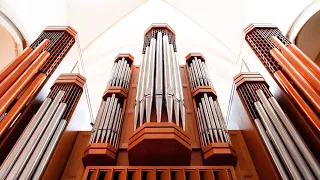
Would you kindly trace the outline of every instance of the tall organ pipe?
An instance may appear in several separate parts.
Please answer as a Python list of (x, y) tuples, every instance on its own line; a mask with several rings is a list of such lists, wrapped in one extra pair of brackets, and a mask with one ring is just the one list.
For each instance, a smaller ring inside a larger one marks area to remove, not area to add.
[(172, 117), (173, 99), (173, 95), (172, 78), (170, 61), (172, 61), (171, 56), (169, 44), (168, 40), (168, 36), (165, 35), (163, 38), (164, 40), (164, 57), (165, 75), (165, 93), (168, 118), (168, 122), (172, 122)]
[(317, 111), (320, 112), (320, 97), (318, 93), (316, 91), (301, 75), (287, 60), (276, 48), (270, 50), (270, 53), (283, 69), (297, 86), (303, 93)]
[(287, 167), (290, 174), (293, 179), (302, 179), (302, 178), (294, 163), (287, 150), (283, 144), (279, 136), (273, 126), (267, 114), (259, 101), (258, 101), (254, 103), (254, 105), (266, 129), (270, 134), (271, 139), (275, 145), (280, 155)]
[(302, 62), (303, 63), (314, 72), (317, 77), (320, 78), (320, 67), (300, 50), (296, 45), (292, 44), (288, 45), (287, 47), (293, 54), (299, 58)]
[(270, 37), (272, 38), (270, 38), (273, 43), (277, 45), (277, 46), (281, 51), (282, 53), (292, 66), (303, 76), (304, 76), (305, 79), (310, 82), (311, 85), (319, 92), (320, 92), (320, 85), (319, 87), (320, 81), (320, 76), (314, 73), (288, 49), (277, 37), (273, 36)]
[[(35, 147), (39, 141), (44, 131), (51, 120), (55, 116), (61, 117), (61, 116), (63, 112), (57, 112), (56, 116), (55, 114), (58, 108), (59, 104), (60, 101), (54, 101), (40, 122), (32, 135), (22, 151), (20, 155), (7, 177), (7, 179), (15, 179), (19, 176), (22, 171), (35, 148)], [(62, 98), (64, 94), (64, 91), (60, 91), (57, 96), (58, 96), (58, 100)]]
[(47, 165), (53, 152), (58, 141), (67, 123), (67, 121), (63, 119), (64, 120), (61, 120), (47, 148), (44, 155), (43, 156), (33, 175), (32, 180), (36, 180), (40, 179), (41, 176), (45, 169), (45, 168)]
[(45, 39), (42, 43), (23, 60), (18, 67), (15, 68), (0, 84), (0, 97), (6, 93), (7, 91), (14, 83), (19, 77), (24, 76), (25, 71), (28, 69), (30, 69), (30, 65), (33, 66), (30, 64), (35, 64), (34, 61), (37, 62), (39, 58), (41, 55), (39, 56), (40, 52), (43, 56), (44, 52), (49, 53), (45, 51), (43, 52), (41, 52), (46, 46), (50, 41), (51, 40)]
[(162, 54), (163, 50), (162, 45), (162, 33), (160, 32), (159, 31), (157, 35), (157, 39), (156, 64), (156, 84), (155, 88), (156, 104), (157, 122), (161, 122), (162, 107), (163, 95), (163, 58)]
[(307, 103), (302, 97), (301, 95), (293, 86), (287, 79), (282, 72), (282, 71), (279, 70), (274, 73), (275, 78), (280, 82), (285, 89), (287, 93), (291, 95), (291, 96), (295, 101), (301, 109), (303, 112), (308, 118), (309, 121), (310, 119), (310, 123), (314, 125), (314, 126), (320, 134), (320, 120), (318, 116), (310, 107)]
[(272, 145), (272, 144), (269, 139), (259, 119), (255, 119), (254, 122), (255, 123), (260, 134), (271, 156), (279, 172), (279, 173), (283, 180), (289, 180), (289, 177), (288, 177), (286, 172), (285, 169), (281, 163), (280, 159), (279, 159), (277, 154)]
[(34, 50), (30, 47), (26, 47), (28, 48), (25, 48), (21, 55), (17, 56), (12, 62), (3, 69), (0, 72), (0, 83), (11, 73), (15, 70), (22, 61), (23, 63), (23, 60)]
[(146, 122), (150, 122), (152, 105), (153, 97), (154, 78), (154, 69), (155, 63), (154, 58), (155, 60), (156, 41), (153, 37), (150, 42), (150, 47), (149, 62), (147, 78), (145, 91), (146, 107)]
[(184, 99), (181, 79), (180, 70), (179, 62), (177, 57), (177, 53), (175, 51), (174, 54), (174, 59), (175, 65), (177, 68), (176, 72), (177, 76), (178, 86), (177, 84), (178, 88), (180, 101), (180, 112), (181, 116), (182, 124), (183, 129), (185, 130), (186, 123), (185, 122), (185, 112)]
[(26, 179), (30, 179), (37, 166), (43, 155), (47, 146), (50, 142), (50, 140), (53, 135), (55, 130), (59, 123), (61, 119), (60, 119), (66, 108), (67, 104), (65, 103), (60, 103), (60, 104), (56, 112), (41, 138), (38, 145), (37, 146), (33, 152), (33, 153), (25, 167), (23, 169), (22, 173), (19, 178), (19, 179), (23, 180)]
[(29, 101), (32, 96), (38, 89), (44, 81), (46, 79), (46, 75), (42, 73), (40, 73), (30, 85), (23, 94), (14, 105), (10, 110), (6, 116), (0, 121), (0, 140), (2, 136), (3, 137), (4, 134), (13, 122), (23, 108), (25, 104)]
[(317, 178), (320, 179), (320, 168), (319, 164), (315, 158), (305, 144), (303, 140), (299, 134), (298, 135), (297, 131), (291, 123), (290, 121), (274, 97), (267, 98), (274, 109), (284, 125), (288, 131), (293, 140), (308, 164)]
[(48, 98), (46, 98), (35, 115), (33, 119), (27, 127), (23, 134), (16, 144), (14, 148), (7, 158), (6, 159), (4, 165), (1, 167), (0, 172), (0, 179), (4, 179), (7, 175), (16, 161), (24, 147), (30, 137), (36, 128), (39, 122), (44, 115), (46, 111), (49, 107), (52, 101), (52, 99)]
[(301, 173), (305, 179), (313, 179), (313, 176), (306, 163), (297, 149), (295, 145), (286, 130), (275, 112), (261, 89), (258, 89), (256, 92), (259, 98), (262, 103), (262, 105), (266, 111), (271, 121), (275, 128), (278, 132), (283, 142), (285, 142), (284, 144), (291, 155), (291, 157), (294, 157), (293, 160), (297, 166)]
[(3, 114), (5, 111), (18, 95), (29, 82), (39, 69), (42, 65), (47, 59), (49, 56), (51, 54), (45, 51), (39, 55), (39, 56), (31, 65), (15, 82), (5, 93), (0, 99), (0, 103), (1, 105), (0, 110), (0, 114)]

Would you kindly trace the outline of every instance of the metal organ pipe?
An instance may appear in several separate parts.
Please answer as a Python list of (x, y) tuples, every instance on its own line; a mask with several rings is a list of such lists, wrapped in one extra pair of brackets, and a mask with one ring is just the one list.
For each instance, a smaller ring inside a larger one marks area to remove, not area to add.
[[(134, 120), (134, 130), (145, 122), (150, 122), (151, 114), (153, 107), (155, 110), (158, 123), (162, 121), (162, 109), (166, 107), (168, 122), (173, 122), (185, 129), (185, 109), (183, 101), (183, 95), (179, 64), (175, 53), (174, 45), (170, 43), (168, 35), (161, 31), (156, 33), (156, 37), (150, 38), (150, 43), (145, 49), (145, 53), (141, 63), (137, 89)], [(144, 112), (146, 116), (146, 120), (144, 122)], [(152, 103), (154, 99), (156, 103)], [(154, 94), (155, 92), (155, 98), (153, 98)], [(173, 116), (173, 111), (174, 113), (174, 119)]]
[(288, 177), (286, 172), (285, 169), (281, 163), (280, 159), (279, 159), (277, 154), (272, 145), (272, 144), (269, 139), (266, 133), (264, 128), (259, 119), (255, 119), (254, 122), (255, 123), (260, 134), (271, 156), (279, 172), (279, 173), (283, 180), (289, 180), (289, 177)]
[(301, 153), (304, 157), (309, 166), (312, 170), (315, 176), (319, 179), (320, 179), (320, 168), (319, 164), (306, 145), (301, 137), (297, 132), (293, 125), (292, 125), (290, 121), (274, 97), (267, 98), (274, 109), (289, 133), (296, 145), (299, 149)]
[(292, 159), (289, 154), (286, 148), (283, 144), (279, 136), (273, 126), (267, 114), (259, 101), (255, 101), (254, 105), (258, 113), (259, 114), (263, 124), (268, 132), (280, 155), (284, 162), (287, 167), (290, 174), (293, 179), (302, 179), (302, 178)]
[(156, 104), (157, 122), (161, 122), (162, 107), (163, 95), (163, 58), (162, 53), (163, 55), (162, 37), (162, 33), (160, 32), (159, 31), (157, 35), (157, 39), (156, 64), (156, 84), (155, 88)]
[(33, 175), (32, 180), (36, 180), (40, 179), (41, 175), (48, 163), (56, 145), (67, 123), (67, 121), (63, 119), (62, 119), (59, 124), (56, 130), (55, 131), (53, 136), (45, 152), (45, 153), (42, 158)]
[(295, 146), (295, 145), (286, 130), (275, 112), (261, 89), (258, 89), (256, 92), (261, 101), (263, 106), (276, 130), (277, 130), (283, 142), (285, 142), (284, 144), (291, 155), (291, 156), (298, 168), (301, 172), (305, 179), (313, 179), (313, 176), (307, 165), (299, 152)]
[(180, 110), (182, 125), (182, 126), (185, 131), (185, 112), (184, 99), (182, 85), (180, 71), (179, 60), (178, 62), (177, 54), (178, 53), (174, 52), (174, 63), (175, 61), (174, 65), (176, 66), (176, 70), (175, 72), (177, 76), (177, 83), (178, 83), (177, 85), (179, 94), (180, 102), (179, 101), (180, 105)]
[(147, 78), (145, 91), (146, 107), (146, 122), (150, 122), (152, 105), (153, 97), (154, 78), (155, 56), (156, 45), (156, 41), (153, 37), (150, 42), (150, 47), (149, 62)]

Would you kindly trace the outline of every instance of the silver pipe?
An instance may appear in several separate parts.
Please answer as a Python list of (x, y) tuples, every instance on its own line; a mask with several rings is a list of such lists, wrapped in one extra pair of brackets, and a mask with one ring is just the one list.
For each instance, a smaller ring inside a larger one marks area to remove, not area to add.
[(196, 77), (197, 86), (201, 86), (200, 77), (199, 73), (200, 73), (198, 68), (197, 67), (195, 59), (193, 59), (192, 62), (193, 62), (192, 65), (194, 68), (194, 70)]
[(200, 134), (202, 138), (203, 147), (207, 145), (208, 144), (207, 141), (207, 137), (206, 128), (204, 126), (204, 121), (202, 119), (200, 112), (200, 108), (197, 108), (198, 121), (199, 123), (200, 131), (203, 133), (200, 133)]
[(205, 70), (206, 75), (208, 78), (209, 85), (212, 87), (213, 86), (212, 83), (211, 78), (210, 78), (208, 69), (204, 62), (200, 62), (202, 63)]
[(202, 103), (204, 108), (204, 111), (205, 115), (207, 113), (211, 124), (211, 128), (212, 127), (215, 139), (217, 142), (219, 139), (219, 137), (216, 125), (213, 118), (210, 106), (208, 102), (206, 101), (209, 99), (205, 98), (201, 98)]
[(116, 86), (120, 86), (121, 80), (121, 76), (123, 73), (124, 62), (124, 58), (123, 57), (120, 61), (120, 66), (119, 73), (117, 75), (117, 79), (116, 83), (117, 81)]
[(7, 179), (16, 179), (20, 174), (27, 162), (39, 140), (51, 119), (58, 107), (59, 103), (62, 98), (64, 94), (64, 91), (59, 91), (52, 103), (51, 105), (35, 130), (27, 143), (23, 149), (23, 150), (11, 170), (7, 177)]
[(177, 75), (178, 87), (180, 94), (180, 110), (182, 125), (183, 129), (186, 130), (185, 115), (185, 110), (184, 101), (182, 82), (180, 81), (182, 81), (180, 73), (180, 68), (178, 59), (177, 54), (178, 53), (174, 52), (175, 55), (174, 58), (177, 69)]
[[(146, 55), (143, 55), (143, 58), (140, 64), (139, 74), (138, 79), (138, 83), (136, 97), (135, 107), (134, 114), (134, 130), (136, 130), (139, 114), (140, 102), (139, 104), (140, 100), (140, 95), (143, 88), (142, 89), (143, 84), (143, 80), (145, 64), (147, 59)], [(146, 47), (146, 52), (148, 52), (148, 47)]]
[(40, 178), (46, 167), (48, 162), (49, 162), (51, 156), (59, 139), (67, 123), (67, 121), (63, 119), (62, 119), (59, 124), (49, 144), (47, 149), (46, 149), (45, 153), (41, 159), (41, 160), (35, 172), (32, 177), (32, 180), (36, 180), (40, 179)]
[(189, 77), (191, 84), (191, 89), (194, 89), (193, 83), (193, 79), (191, 69), (191, 68), (188, 64), (188, 69)]
[(226, 124), (224, 120), (224, 118), (222, 112), (220, 108), (220, 106), (218, 102), (219, 101), (215, 101), (213, 102), (216, 109), (217, 114), (218, 113), (220, 121), (223, 126), (226, 137), (227, 140), (230, 145), (231, 143), (230, 136), (228, 132)]
[(124, 80), (124, 76), (125, 72), (126, 62), (125, 58), (122, 58), (122, 67), (121, 71), (119, 75), (119, 86), (122, 86)]
[(118, 112), (117, 126), (115, 128), (115, 132), (114, 136), (111, 141), (113, 146), (116, 147), (116, 143), (115, 145), (116, 141), (116, 136), (117, 136), (121, 121), (120, 117), (121, 119), (122, 109), (121, 107), (120, 110)]
[(198, 77), (200, 82), (200, 86), (204, 86), (204, 83), (202, 74), (201, 69), (199, 65), (197, 57), (195, 57), (195, 65), (198, 72)]
[(308, 167), (306, 163), (297, 149), (294, 143), (289, 135), (275, 112), (261, 89), (257, 89), (256, 92), (263, 106), (270, 118), (275, 128), (278, 132), (285, 145), (291, 156), (296, 165), (305, 179), (313, 179), (314, 177)]
[(112, 86), (116, 86), (116, 81), (118, 73), (119, 75), (120, 63), (119, 65), (120, 61), (119, 59), (116, 64), (117, 64), (114, 75), (112, 82)]
[(126, 68), (125, 83), (124, 88), (127, 89), (129, 88), (130, 72), (130, 66), (131, 65), (127, 64)]
[(161, 122), (162, 107), (163, 95), (163, 66), (162, 68), (163, 61), (162, 52), (163, 54), (162, 47), (162, 33), (160, 32), (158, 32), (157, 37), (157, 42), (156, 61), (156, 84), (155, 88), (156, 104), (156, 109), (157, 121), (158, 123)]
[(291, 122), (283, 111), (282, 109), (274, 97), (273, 96), (269, 98), (268, 99), (273, 108), (274, 109), (281, 120), (281, 121), (285, 126), (302, 155), (303, 155), (306, 161), (309, 165), (317, 179), (320, 179), (320, 169), (319, 165), (317, 161), (308, 148), (305, 144), (303, 139), (301, 137), (297, 132), (297, 131), (291, 123)]
[(269, 139), (266, 133), (265, 132), (264, 128), (259, 119), (255, 119), (254, 122), (255, 123), (260, 134), (271, 156), (279, 172), (279, 173), (283, 180), (289, 180), (289, 177), (288, 177), (286, 172), (284, 168), (281, 163), (280, 159), (279, 159), (277, 154), (272, 145), (272, 144)]
[(195, 88), (198, 86), (197, 79), (196, 69), (194, 65), (194, 60), (191, 60), (190, 67), (192, 70), (193, 77), (194, 87)]
[(121, 106), (120, 105), (117, 101), (118, 101), (117, 97), (114, 103), (114, 106), (111, 113), (108, 124), (107, 128), (107, 132), (105, 141), (103, 142), (107, 143), (108, 139), (109, 139), (113, 124), (115, 123), (115, 119), (114, 119), (117, 108)]
[(193, 63), (190, 63), (189, 68), (191, 82), (192, 88), (193, 89), (196, 87), (194, 78), (194, 74), (192, 65), (191, 64)]
[(211, 119), (208, 113), (207, 106), (204, 100), (204, 98), (201, 98), (202, 103), (199, 103), (200, 108), (203, 109), (203, 112), (205, 116), (206, 121), (207, 119), (208, 130), (212, 132), (210, 133), (214, 133), (213, 134), (212, 138), (213, 142), (217, 142), (218, 135), (217, 134), (216, 129), (212, 123)]
[(254, 105), (257, 111), (261, 118), (262, 122), (264, 125), (267, 131), (271, 133), (270, 134), (271, 139), (275, 145), (282, 159), (286, 165), (288, 169), (288, 170), (291, 175), (293, 179), (302, 179), (295, 165), (288, 152), (273, 126), (268, 116), (259, 101), (258, 101), (254, 103)]
[(146, 64), (144, 70), (143, 81), (143, 85), (141, 89), (140, 100), (139, 99), (140, 103), (140, 126), (142, 126), (144, 120), (145, 104), (145, 89), (147, 85), (146, 85), (149, 72), (147, 71), (151, 70), (149, 68), (149, 64), (151, 60), (150, 59), (149, 54), (151, 54), (151, 49), (150, 47), (146, 47)]
[(95, 143), (97, 143), (100, 137), (102, 130), (105, 118), (107, 114), (107, 112), (110, 106), (111, 102), (111, 97), (107, 97), (106, 103), (103, 111), (102, 115), (97, 131), (97, 135), (95, 137)]
[(208, 120), (210, 119), (206, 119), (203, 108), (201, 103), (199, 103), (200, 115), (202, 122), (203, 120), (203, 125), (207, 139), (207, 145), (211, 142), (209, 141), (214, 142), (213, 134), (212, 129), (210, 126), (210, 122)]
[(171, 64), (172, 60), (170, 54), (170, 47), (167, 34), (163, 37), (164, 39), (164, 54), (165, 76), (165, 80), (166, 92), (165, 90), (166, 98), (166, 105), (168, 117), (168, 122), (172, 122), (172, 118), (173, 102), (173, 97), (174, 93), (172, 83), (172, 79)]
[(120, 136), (120, 127), (122, 127), (122, 121), (123, 123), (122, 119), (123, 115), (121, 112), (120, 117), (120, 121), (118, 122), (120, 122), (118, 126), (117, 134), (116, 135), (115, 144), (116, 146), (114, 147), (118, 148), (120, 140), (119, 138)]
[(205, 68), (203, 67), (204, 65), (201, 60), (202, 59), (198, 59), (198, 64), (200, 68), (200, 72), (201, 71), (205, 86), (209, 86), (208, 79), (207, 75), (205, 71)]
[(110, 105), (110, 106), (107, 111), (107, 114), (105, 119), (103, 119), (103, 125), (102, 132), (101, 136), (100, 143), (103, 143), (104, 142), (104, 138), (106, 133), (107, 127), (110, 121), (111, 121), (110, 117), (112, 113), (112, 112), (116, 105), (118, 100), (118, 98), (115, 98), (115, 94), (112, 94)]
[(176, 66), (175, 60), (175, 56), (174, 49), (172, 44), (170, 44), (169, 47), (170, 47), (171, 59), (171, 70), (173, 79), (173, 83), (174, 97), (174, 106), (175, 120), (178, 127), (179, 125), (179, 115), (180, 109), (179, 111), (180, 103), (180, 92), (178, 88), (179, 88), (178, 85), (179, 87), (178, 81), (179, 81), (177, 73), (178, 70)]
[(202, 133), (204, 133), (200, 119), (200, 115), (199, 108), (198, 109), (197, 113), (198, 125), (200, 134), (199, 132), (199, 134), (201, 139), (201, 143), (203, 147), (204, 147), (206, 143), (205, 142), (204, 134)]
[(112, 140), (115, 135), (116, 129), (118, 125), (119, 121), (119, 115), (120, 107), (120, 103), (118, 103), (117, 108), (115, 114), (114, 123), (111, 129), (110, 141), (106, 141), (106, 143), (109, 143), (113, 145), (114, 147), (114, 144), (112, 144)]
[(155, 60), (156, 44), (156, 40), (153, 38), (152, 37), (150, 44), (151, 42), (151, 46), (150, 57), (149, 55), (150, 61), (149, 68), (147, 82), (145, 91), (146, 107), (146, 122), (150, 122), (151, 116), (152, 104), (153, 98), (154, 82), (154, 78)]
[[(57, 127), (64, 112), (68, 104), (64, 103), (60, 103), (59, 107), (58, 108), (50, 122), (43, 135), (42, 135), (40, 140), (32, 154), (25, 167), (23, 168), (22, 173), (19, 178), (19, 179), (23, 180), (27, 179), (31, 179), (32, 175), (41, 159), (42, 155), (44, 154), (45, 150), (50, 142), (50, 140), (52, 137), (56, 128)], [(38, 136), (38, 133), (34, 135)]]
[(13, 148), (10, 153), (7, 157), (2, 166), (0, 170), (0, 179), (5, 179), (5, 178), (9, 172), (16, 161), (16, 160), (25, 146), (25, 145), (30, 137), (33, 133), (42, 117), (43, 117), (45, 113), (52, 101), (52, 99), (48, 98), (46, 98), (35, 115), (33, 119), (26, 128), (25, 130)]
[(107, 86), (107, 87), (111, 86), (112, 80), (114, 76), (115, 72), (115, 68), (117, 64), (118, 63), (115, 63), (112, 68), (111, 74), (108, 81)]
[(208, 99), (207, 94), (204, 95), (206, 100), (209, 105), (210, 112), (211, 110), (214, 118), (214, 121), (216, 124), (218, 131), (219, 134), (222, 142), (226, 142), (226, 139), (224, 137), (224, 133), (222, 129), (222, 126), (220, 124), (219, 118), (216, 111), (215, 112), (215, 108), (214, 106), (212, 97), (209, 97)]
[(98, 112), (96, 120), (94, 124), (93, 131), (89, 142), (90, 144), (93, 143), (94, 140), (97, 133), (97, 131), (99, 124), (100, 123), (104, 108), (105, 108), (106, 101), (102, 101), (101, 105)]

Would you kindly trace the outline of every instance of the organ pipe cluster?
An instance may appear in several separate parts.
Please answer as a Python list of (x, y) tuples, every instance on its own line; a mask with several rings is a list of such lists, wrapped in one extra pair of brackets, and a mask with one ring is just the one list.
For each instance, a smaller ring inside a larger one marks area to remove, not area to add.
[[(196, 88), (205, 88), (203, 92), (193, 97), (196, 103), (196, 111), (197, 115), (198, 123), (202, 145), (204, 147), (212, 143), (227, 143), (231, 144), (230, 139), (224, 119), (219, 105), (215, 94), (210, 91), (214, 91), (212, 85), (211, 79), (209, 75), (207, 67), (205, 64), (205, 58), (199, 53), (189, 53), (186, 58), (186, 62), (188, 67), (189, 77), (191, 86), (195, 94)], [(208, 92), (208, 88), (210, 89)]]
[(97, 118), (96, 119), (91, 137), (89, 142), (90, 144), (95, 143), (106, 143), (110, 144), (115, 147), (116, 147), (120, 136), (120, 129), (122, 124), (123, 114), (123, 103), (120, 98), (116, 98), (116, 94), (112, 94), (112, 96), (111, 97), (107, 97), (102, 103), (98, 112)]
[(166, 118), (162, 118), (162, 109), (164, 108), (167, 113), (167, 118), (168, 122), (173, 122), (185, 129), (185, 108), (181, 80), (180, 69), (175, 46), (175, 40), (174, 33), (165, 28), (153, 28), (150, 32), (146, 34), (145, 41), (143, 58), (141, 62), (138, 83), (135, 108), (134, 117), (134, 131), (139, 126), (146, 122), (151, 122), (151, 117), (152, 109), (155, 108), (156, 116), (156, 122), (161, 123)]
[(37, 112), (33, 117), (24, 132), (16, 143), (14, 147), (1, 168), (0, 173), (0, 179), (39, 179), (42, 173), (43, 173), (53, 151), (67, 123), (70, 119), (74, 110), (82, 93), (82, 88), (85, 82), (85, 78), (78, 74), (70, 74), (66, 75), (61, 75), (54, 84), (49, 94)]
[(319, 135), (320, 132), (320, 119), (319, 115), (320, 109), (320, 68), (296, 46), (288, 41), (285, 36), (281, 33), (279, 29), (271, 25), (261, 25), (251, 24), (244, 30), (246, 34), (246, 40), (260, 60), (266, 68), (286, 91), (291, 98), (295, 101), (298, 106), (306, 116), (311, 124), (316, 130)]
[(107, 87), (113, 86), (117, 86), (122, 87), (127, 90), (129, 88), (129, 84), (131, 72), (131, 69), (129, 61), (124, 57), (123, 58), (117, 61), (114, 65), (112, 71)]
[(203, 146), (204, 147), (212, 143), (227, 143), (231, 144), (230, 139), (225, 122), (224, 121), (222, 113), (219, 105), (216, 99), (213, 99), (213, 97), (208, 97), (207, 93), (204, 93), (203, 97), (201, 98), (200, 102), (197, 103), (197, 113), (198, 121), (200, 132), (200, 136), (202, 140), (202, 144)]
[[(280, 174), (283, 179), (320, 179), (320, 167), (317, 161), (304, 142), (293, 125), (269, 90), (267, 85), (261, 75), (260, 78), (254, 77), (255, 79), (250, 82), (248, 81), (237, 85), (237, 90), (243, 99), (258, 130), (275, 164)], [(235, 77), (236, 84), (242, 80), (241, 77)]]
[[(0, 72), (0, 126), (0, 139), (3, 138), (9, 127), (11, 127), (26, 106), (33, 98), (36, 94), (37, 90), (42, 86), (55, 70), (75, 42), (75, 38), (77, 33), (72, 27), (61, 27), (63, 26), (55, 27), (49, 26), (42, 32), (40, 36), (15, 59), (6, 67)], [(16, 103), (14, 99), (18, 99)]]
[(209, 75), (207, 67), (202, 59), (196, 57), (192, 57), (194, 58), (188, 62), (190, 62), (188, 66), (189, 71), (189, 75), (191, 83), (192, 89), (194, 89), (199, 86), (212, 86), (212, 83), (209, 77)]

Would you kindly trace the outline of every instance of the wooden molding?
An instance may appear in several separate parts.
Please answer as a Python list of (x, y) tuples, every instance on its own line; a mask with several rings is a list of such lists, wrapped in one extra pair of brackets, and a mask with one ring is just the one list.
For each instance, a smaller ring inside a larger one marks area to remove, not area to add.
[(205, 58), (201, 53), (197, 52), (191, 52), (187, 55), (186, 56), (186, 63), (189, 64), (189, 60), (192, 60), (194, 56), (195, 57), (196, 57), (200, 59), (205, 63), (206, 59), (205, 61)]
[(90, 144), (85, 150), (82, 159), (84, 166), (97, 165), (101, 166), (106, 165), (115, 165), (116, 161), (116, 155), (117, 149), (111, 145), (107, 143), (92, 143), (94, 144)]
[(146, 123), (137, 129), (129, 139), (128, 149), (129, 163), (131, 165), (190, 165), (191, 157), (191, 150), (192, 152), (190, 136), (183, 130), (179, 127), (173, 123), (156, 123), (152, 122), (150, 123)]
[(236, 166), (237, 162), (237, 157), (236, 153), (234, 149), (230, 144), (226, 143), (212, 143), (203, 148), (204, 164), (209, 165), (219, 165), (217, 166), (225, 165), (229, 165)]

